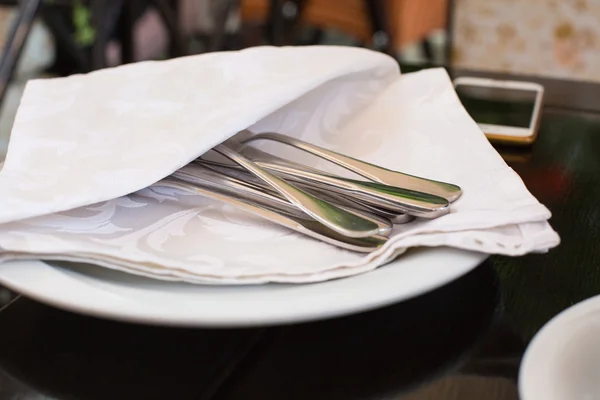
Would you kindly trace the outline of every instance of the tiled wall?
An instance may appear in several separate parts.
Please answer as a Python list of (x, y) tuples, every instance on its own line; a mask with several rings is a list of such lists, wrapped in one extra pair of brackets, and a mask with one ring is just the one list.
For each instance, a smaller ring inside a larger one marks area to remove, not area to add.
[(600, 0), (455, 0), (454, 38), (453, 61), (456, 65), (469, 68), (530, 74), (595, 81), (600, 81)]

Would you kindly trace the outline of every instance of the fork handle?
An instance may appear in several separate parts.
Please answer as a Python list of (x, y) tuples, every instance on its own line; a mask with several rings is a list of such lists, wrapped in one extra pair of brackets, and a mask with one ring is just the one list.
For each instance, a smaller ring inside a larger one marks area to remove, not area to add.
[(212, 149), (235, 162), (272, 187), (294, 205), (315, 219), (331, 229), (345, 236), (349, 237), (358, 238), (371, 236), (376, 234), (380, 231), (378, 225), (371, 221), (367, 220), (311, 195), (301, 190), (266, 171), (251, 161), (223, 144), (219, 144)]
[(458, 199), (462, 193), (461, 188), (454, 184), (437, 181), (415, 176), (391, 170), (350, 157), (294, 138), (277, 133), (270, 132), (257, 134), (243, 141), (243, 143), (247, 143), (257, 140), (271, 140), (291, 146), (327, 160), (344, 168), (373, 181), (389, 185), (412, 190), (419, 192), (427, 193), (442, 197), (452, 202)]

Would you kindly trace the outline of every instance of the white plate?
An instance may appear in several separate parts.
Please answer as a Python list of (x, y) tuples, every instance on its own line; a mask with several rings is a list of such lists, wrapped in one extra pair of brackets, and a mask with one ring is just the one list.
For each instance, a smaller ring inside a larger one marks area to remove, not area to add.
[(50, 305), (79, 313), (126, 321), (166, 325), (195, 326), (220, 326), (224, 327), (265, 325), (300, 322), (350, 314), (377, 308), (413, 297), (443, 285), (473, 269), (485, 259), (488, 255), (447, 248), (429, 248), (408, 252), (393, 263), (362, 275), (315, 284), (294, 285), (274, 284), (247, 286), (205, 286), (158, 281), (125, 274), (96, 266), (83, 264), (50, 264), (39, 261), (22, 261), (0, 264), (0, 283), (31, 298)]
[(519, 373), (519, 390), (522, 400), (600, 399), (600, 381), (599, 377), (600, 365), (600, 295), (579, 303), (558, 314), (537, 333), (530, 344), (524, 356)]

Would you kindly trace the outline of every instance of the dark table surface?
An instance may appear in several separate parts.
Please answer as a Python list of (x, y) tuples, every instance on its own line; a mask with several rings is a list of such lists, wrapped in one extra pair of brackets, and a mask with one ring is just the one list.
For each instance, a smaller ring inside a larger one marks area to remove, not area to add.
[[(424, 296), (372, 312), (314, 323), (260, 329), (216, 330), (164, 328), (111, 322), (57, 310), (0, 289), (0, 399), (317, 399), (488, 400), (517, 399), (517, 376), (521, 357), (533, 335), (553, 316), (576, 302), (600, 293), (600, 255), (595, 246), (600, 224), (600, 114), (583, 99), (600, 99), (599, 86), (543, 79), (547, 95), (538, 142), (528, 149), (498, 148), (508, 162), (518, 172), (534, 195), (553, 212), (552, 224), (562, 237), (562, 244), (551, 252), (515, 258), (494, 256), (468, 274)], [(471, 74), (464, 71), (454, 72), (458, 75)]]

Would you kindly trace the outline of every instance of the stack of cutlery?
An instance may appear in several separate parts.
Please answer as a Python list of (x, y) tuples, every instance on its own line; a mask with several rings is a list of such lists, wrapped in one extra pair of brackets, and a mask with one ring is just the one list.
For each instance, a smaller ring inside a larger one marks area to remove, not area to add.
[[(371, 252), (382, 246), (389, 238), (394, 224), (408, 223), (416, 218), (437, 218), (449, 213), (449, 205), (460, 197), (461, 189), (457, 185), (423, 178), (394, 171), (372, 164), (278, 133), (262, 133), (251, 136), (240, 142), (230, 140), (213, 148), (224, 160), (216, 160), (203, 156), (163, 180), (158, 184), (197, 193), (224, 202), (321, 241), (349, 250), (361, 252)], [(328, 161), (361, 176), (366, 180), (350, 179), (281, 158), (253, 147), (249, 143), (260, 140), (274, 141), (303, 151)]]

